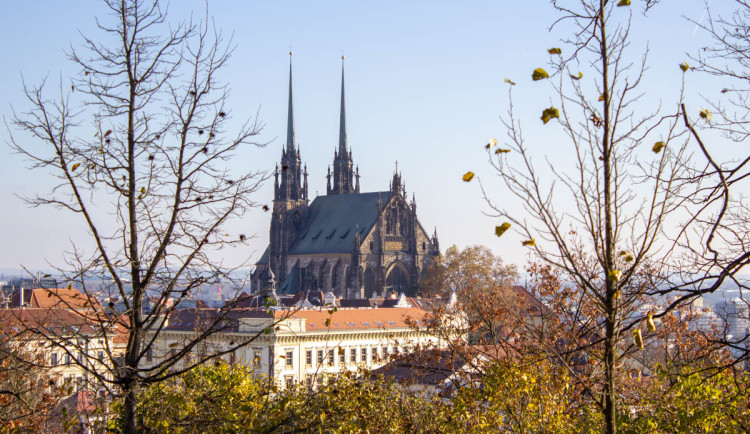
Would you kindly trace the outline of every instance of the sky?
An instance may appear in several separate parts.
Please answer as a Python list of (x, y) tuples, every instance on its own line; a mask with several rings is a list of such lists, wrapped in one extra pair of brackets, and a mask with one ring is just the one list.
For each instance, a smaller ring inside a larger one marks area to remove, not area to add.
[[(522, 266), (529, 258), (516, 233), (499, 239), (493, 234), (496, 223), (477, 183), (463, 183), (460, 178), (468, 169), (475, 172), (494, 201), (522, 213), (520, 205), (505, 191), (490, 166), (484, 146), (492, 136), (502, 141), (505, 131), (500, 120), (509, 107), (506, 77), (517, 82), (515, 106), (541, 162), (566, 159), (563, 133), (552, 124), (543, 128), (538, 114), (549, 103), (551, 87), (531, 82), (531, 70), (549, 62), (548, 47), (569, 47), (560, 41), (571, 34), (565, 25), (549, 30), (559, 15), (546, 1), (499, 2), (495, 1), (384, 1), (374, 2), (330, 1), (208, 1), (208, 15), (235, 46), (233, 57), (220, 78), (232, 88), (229, 102), (233, 123), (258, 116), (264, 127), (260, 140), (268, 145), (240, 155), (232, 164), (244, 170), (272, 170), (279, 158), (286, 130), (289, 48), (293, 51), (296, 137), (310, 175), (310, 197), (325, 193), (325, 174), (338, 140), (341, 55), (345, 55), (348, 140), (361, 175), (361, 191), (386, 191), (397, 161), (409, 196), (416, 195), (418, 219), (430, 234), (436, 227), (441, 247), (485, 244), (506, 261)], [(2, 3), (0, 18), (0, 59), (0, 111), (6, 124), (0, 131), (0, 269), (46, 268), (48, 263), (59, 264), (71, 242), (87, 238), (80, 217), (52, 209), (30, 208), (18, 197), (46, 191), (51, 184), (49, 172), (28, 170), (28, 162), (7, 147), (11, 114), (29, 109), (22, 92), (22, 83), (37, 84), (46, 78), (52, 87), (75, 72), (64, 51), (81, 44), (81, 34), (96, 38), (95, 18), (107, 19), (102, 3), (88, 0), (75, 1), (40, 0)], [(706, 44), (705, 35), (686, 19), (704, 20), (704, 1), (664, 2), (645, 18), (640, 13), (641, 0), (633, 0), (633, 9), (616, 12), (633, 15), (629, 55), (636, 62), (648, 46), (648, 71), (643, 84), (644, 104), (670, 103), (676, 99), (681, 73), (677, 65)], [(270, 215), (257, 209), (230, 224), (231, 229), (255, 236), (244, 247), (221, 252), (228, 264), (252, 264), (267, 245)], [(686, 101), (689, 107), (699, 107), (705, 94), (714, 95), (722, 85), (696, 74), (687, 82)], [(170, 2), (170, 19), (205, 18), (206, 1), (182, 0)], [(260, 203), (272, 203), (273, 185), (270, 181), (254, 197)], [(728, 13), (730, 2), (709, 2), (713, 13)], [(593, 66), (581, 63), (578, 67), (587, 75)]]

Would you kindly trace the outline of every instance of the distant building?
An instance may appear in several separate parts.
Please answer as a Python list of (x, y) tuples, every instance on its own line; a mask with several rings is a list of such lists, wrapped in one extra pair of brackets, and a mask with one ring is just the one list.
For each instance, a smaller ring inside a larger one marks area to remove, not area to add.
[(511, 357), (501, 346), (460, 346), (456, 348), (428, 348), (402, 355), (391, 360), (386, 364), (372, 371), (371, 375), (376, 378), (381, 377), (397, 384), (403, 389), (428, 398), (435, 396), (446, 398), (459, 387), (472, 387), (481, 385), (483, 369), (486, 365)]
[(43, 366), (49, 369), (50, 376), (57, 385), (67, 382), (78, 390), (97, 390), (102, 386), (89, 371), (96, 371), (103, 374), (107, 372), (105, 365), (112, 369), (110, 354), (116, 359), (123, 354), (127, 343), (127, 334), (119, 327), (115, 325), (105, 333), (98, 321), (71, 310), (50, 308), (24, 308), (22, 309), (0, 309), (0, 335), (7, 340), (10, 349), (19, 351), (22, 360), (34, 366)]
[[(750, 326), (750, 309), (749, 302), (741, 298), (737, 297), (729, 300), (725, 300), (714, 305), (714, 313), (719, 320), (719, 331), (723, 332), (724, 337), (731, 342), (737, 342), (740, 346), (748, 345), (748, 337)], [(736, 356), (744, 352), (740, 349), (734, 348), (730, 351)]]
[[(311, 387), (323, 378), (347, 370), (362, 368), (372, 369), (384, 365), (391, 356), (410, 352), (417, 347), (441, 347), (446, 344), (439, 338), (419, 330), (429, 318), (429, 313), (421, 308), (391, 308), (339, 309), (330, 313), (327, 309), (275, 310), (255, 309), (235, 310), (221, 331), (213, 334), (205, 341), (197, 345), (187, 358), (188, 362), (228, 350), (229, 346), (247, 342), (245, 346), (222, 357), (229, 363), (240, 363), (252, 368), (256, 375), (270, 378), (284, 388), (300, 382)], [(173, 314), (155, 342), (155, 349), (147, 356), (146, 369), (149, 363), (158, 364), (166, 357), (179, 351), (201, 331), (201, 325), (210, 324), (218, 313), (216, 309), (187, 309)], [(452, 320), (461, 321), (461, 317), (457, 316)]]
[(4, 282), (0, 289), (0, 307), (6, 308), (13, 307), (21, 307), (26, 305), (30, 302), (31, 296), (31, 290), (34, 288), (56, 288), (59, 286), (56, 279), (49, 277), (43, 277), (39, 276), (36, 278), (14, 278)]
[(336, 297), (351, 298), (367, 298), (402, 292), (414, 296), (420, 278), (425, 269), (440, 252), (436, 233), (430, 236), (417, 218), (414, 194), (408, 202), (406, 189), (397, 166), (387, 191), (360, 193), (359, 172), (354, 166), (351, 149), (347, 143), (343, 64), (342, 71), (340, 124), (338, 149), (334, 152), (333, 171), (328, 170), (326, 195), (315, 197), (311, 203), (308, 194), (307, 167), (303, 166), (295, 138), (292, 90), (292, 71), (290, 62), (288, 120), (286, 144), (282, 151), (280, 168), (276, 166), (269, 245), (256, 265), (256, 269), (252, 276), (253, 292), (268, 291), (274, 286), (279, 294), (293, 294), (297, 292), (319, 291), (332, 292)]

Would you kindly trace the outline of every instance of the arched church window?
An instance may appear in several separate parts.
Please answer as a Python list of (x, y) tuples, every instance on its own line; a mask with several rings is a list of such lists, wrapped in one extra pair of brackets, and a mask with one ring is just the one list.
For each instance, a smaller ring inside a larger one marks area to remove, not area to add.
[(407, 217), (406, 215), (402, 215), (400, 223), (400, 234), (403, 236), (407, 236), (407, 230), (408, 226), (407, 221)]
[(301, 215), (299, 212), (295, 212), (292, 217), (292, 222), (295, 228), (295, 229), (299, 230), (301, 229), (303, 224), (303, 220)]
[(338, 273), (339, 269), (338, 265), (337, 265), (332, 268), (331, 273), (331, 290), (334, 291), (337, 287), (339, 282)]
[(365, 296), (371, 298), (376, 296), (375, 291), (375, 280), (374, 273), (371, 268), (367, 268), (364, 273), (364, 284)]
[(426, 244), (424, 241), (422, 244), (422, 250), (425, 251), (426, 251)]
[(409, 288), (409, 278), (407, 274), (404, 269), (399, 266), (394, 266), (390, 271), (386, 277), (386, 291), (391, 292), (397, 293), (406, 292)]
[(392, 212), (388, 212), (386, 216), (386, 233), (388, 234), (392, 234), (394, 230), (394, 225), (393, 214)]

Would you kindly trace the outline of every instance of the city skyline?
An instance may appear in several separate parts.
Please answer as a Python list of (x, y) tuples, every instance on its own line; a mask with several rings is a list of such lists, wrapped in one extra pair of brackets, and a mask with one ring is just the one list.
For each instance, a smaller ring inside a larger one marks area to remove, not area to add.
[[(494, 200), (506, 200), (494, 179), (483, 146), (492, 136), (503, 142), (503, 128), (499, 119), (508, 109), (506, 77), (518, 82), (514, 97), (531, 142), (539, 143), (540, 158), (565, 161), (565, 155), (554, 143), (564, 135), (553, 124), (540, 129), (539, 109), (549, 102), (549, 88), (530, 81), (531, 70), (548, 63), (547, 47), (559, 46), (564, 30), (547, 31), (555, 16), (551, 7), (534, 4), (501, 5), (487, 2), (465, 5), (446, 3), (382, 3), (379, 9), (339, 2), (321, 7), (300, 2), (280, 4), (249, 3), (243, 4), (210, 4), (208, 13), (227, 37), (234, 32), (235, 53), (221, 79), (232, 88), (230, 115), (235, 126), (258, 112), (265, 128), (259, 140), (268, 146), (244, 152), (232, 164), (233, 170), (273, 170), (285, 140), (289, 45), (294, 53), (295, 128), (303, 163), (308, 165), (311, 199), (325, 192), (325, 174), (338, 141), (339, 87), (342, 49), (346, 59), (347, 131), (355, 165), (359, 166), (363, 191), (386, 191), (397, 160), (409, 197), (415, 193), (420, 220), (430, 234), (436, 226), (442, 250), (452, 245), (486, 244), (507, 261), (523, 267), (528, 255), (515, 233), (498, 239), (493, 233), (496, 220), (481, 214), (489, 210), (476, 183), (461, 183), (461, 175), (469, 170), (475, 171)], [(32, 86), (46, 79), (52, 97), (61, 78), (74, 74), (62, 51), (81, 44), (78, 32), (94, 35), (94, 16), (102, 16), (102, 4), (91, 1), (61, 6), (54, 2), (6, 5), (1, 34), (10, 43), (1, 48), (7, 67), (0, 73), (5, 95), (2, 112), (7, 124), (13, 109), (23, 113), (22, 80)], [(44, 192), (52, 180), (42, 171), (29, 172), (25, 161), (4, 145), (0, 154), (1, 203), (5, 204), (0, 223), (0, 268), (46, 268), (45, 260), (59, 265), (69, 242), (86, 238), (79, 217), (50, 209), (29, 208), (16, 196)], [(680, 72), (676, 65), (698, 50), (705, 39), (684, 16), (701, 21), (705, 5), (698, 1), (657, 8), (646, 21), (637, 8), (621, 13), (633, 13), (633, 59), (648, 44), (651, 50), (644, 102), (671, 103), (677, 96)], [(270, 214), (258, 208), (231, 224), (231, 231), (256, 236), (246, 246), (220, 253), (232, 265), (252, 266), (267, 245)], [(689, 108), (702, 104), (701, 96), (717, 93), (720, 85), (699, 74), (690, 75), (685, 98)], [(191, 1), (171, 5), (170, 19), (204, 18), (205, 2)], [(273, 198), (272, 177), (252, 199), (269, 206)], [(8, 142), (8, 129), (4, 129), (0, 141)], [(671, 24), (668, 34), (658, 22)], [(582, 71), (591, 70), (592, 65), (579, 65)]]

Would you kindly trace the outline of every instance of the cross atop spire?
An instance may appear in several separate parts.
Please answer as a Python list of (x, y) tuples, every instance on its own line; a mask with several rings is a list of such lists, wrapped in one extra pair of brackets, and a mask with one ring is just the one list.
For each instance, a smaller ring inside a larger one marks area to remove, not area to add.
[(342, 67), (341, 90), (340, 120), (339, 143), (339, 147), (338, 151), (339, 155), (345, 155), (347, 152), (347, 140), (346, 125), (345, 102), (344, 65), (345, 56), (342, 54), (341, 58), (342, 60)]
[(289, 74), (289, 89), (288, 112), (287, 139), (286, 144), (287, 152), (292, 153), (295, 151), (295, 138), (294, 129), (293, 106), (292, 76), (292, 51), (289, 52), (290, 57)]

